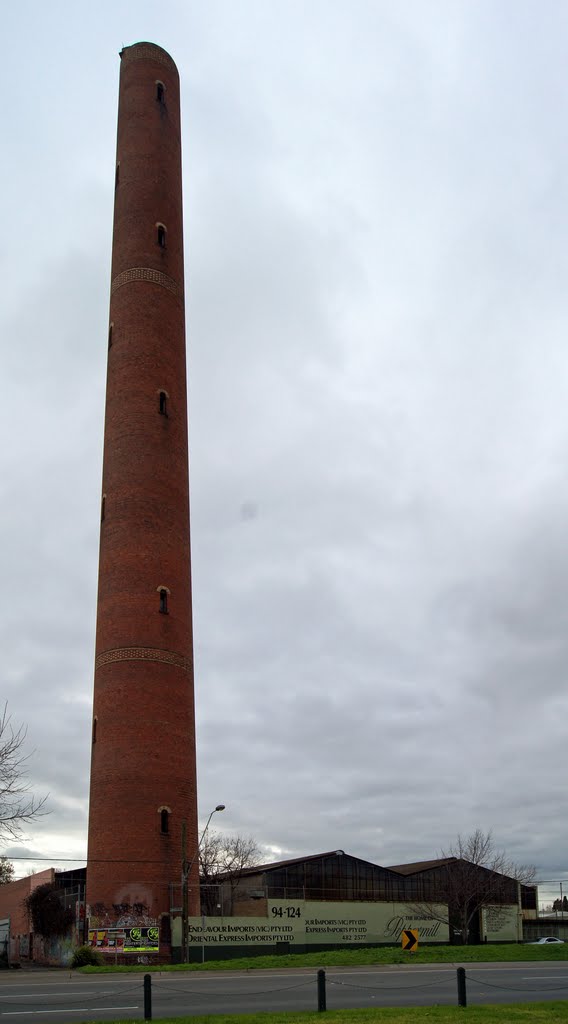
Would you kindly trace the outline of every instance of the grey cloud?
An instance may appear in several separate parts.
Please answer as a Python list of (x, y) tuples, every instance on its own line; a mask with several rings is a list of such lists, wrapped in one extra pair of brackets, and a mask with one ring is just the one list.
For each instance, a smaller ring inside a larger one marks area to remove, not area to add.
[[(565, 874), (566, 826), (561, 812), (565, 771), (566, 430), (565, 148), (560, 75), (567, 27), (563, 10), (506, 12), (490, 3), (391, 6), (361, 1), (353, 12), (335, 1), (275, 7), (217, 1), (209, 10), (142, 5), (149, 35), (171, 48), (181, 72), (183, 91), (193, 557), (200, 807), (226, 802), (223, 829), (252, 833), (263, 846), (295, 854), (340, 848), (386, 864), (432, 856), (475, 826), (494, 827), (498, 844), (549, 873)], [(63, 105), (53, 63), (60, 52), (65, 5), (56, 4), (34, 37), (19, 9), (9, 13), (15, 38), (26, 39), (31, 91), (17, 90), (6, 133), (12, 147), (13, 203), (23, 217), (3, 266), (2, 343), (4, 429), (2, 564), (6, 585), (0, 597), (4, 692), (17, 719), (28, 722), (33, 783), (50, 789), (52, 813), (32, 831), (31, 852), (75, 853), (85, 836), (115, 124), (119, 48), (138, 34), (132, 6), (102, 2), (98, 24), (74, 12), (78, 44), (64, 54), (71, 88)]]

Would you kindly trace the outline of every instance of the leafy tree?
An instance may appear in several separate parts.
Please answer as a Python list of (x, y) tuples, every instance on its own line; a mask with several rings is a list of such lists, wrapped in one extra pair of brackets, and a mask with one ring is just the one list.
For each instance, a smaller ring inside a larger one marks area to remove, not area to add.
[(46, 797), (37, 798), (30, 794), (30, 787), (27, 777), (27, 762), (30, 755), (23, 752), (27, 730), (22, 725), (17, 729), (13, 726), (5, 704), (0, 716), (0, 840), (19, 839), (23, 836), (23, 825), (32, 821), (45, 812), (44, 808)]
[[(493, 925), (497, 929), (505, 917), (503, 906), (518, 902), (518, 883), (529, 885), (535, 878), (536, 870), (534, 866), (518, 865), (502, 851), (496, 849), (491, 830), (487, 832), (477, 829), (470, 836), (458, 836), (456, 842), (445, 852), (440, 853), (441, 863), (430, 868), (431, 889), (428, 898), (412, 904), (412, 913), (426, 919), (448, 921), (460, 937), (463, 944), (476, 940), (476, 934), (472, 924), (482, 909), (490, 911)], [(448, 907), (447, 915), (438, 904), (444, 904)]]
[(207, 914), (217, 914), (217, 904), (222, 901), (225, 911), (229, 911), (243, 871), (258, 864), (261, 857), (260, 850), (253, 838), (240, 835), (229, 836), (213, 830), (206, 833), (199, 851), (201, 902), (203, 912)]
[(0, 857), (0, 885), (3, 885), (13, 881), (15, 870), (13, 864), (5, 857)]
[(49, 882), (36, 887), (25, 899), (24, 903), (31, 917), (34, 932), (44, 937), (64, 935), (75, 920), (73, 910), (69, 907), (65, 907), (60, 897), (60, 893)]

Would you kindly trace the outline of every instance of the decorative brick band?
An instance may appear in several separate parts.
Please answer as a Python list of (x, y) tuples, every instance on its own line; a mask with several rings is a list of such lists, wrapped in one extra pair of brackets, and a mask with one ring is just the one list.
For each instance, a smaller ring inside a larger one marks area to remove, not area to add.
[(105, 665), (117, 662), (138, 660), (159, 662), (174, 665), (188, 672), (191, 666), (191, 661), (185, 657), (172, 651), (139, 647), (129, 647), (110, 650), (105, 651), (98, 655), (95, 661), (95, 668), (97, 669)]
[(175, 280), (163, 273), (150, 268), (136, 267), (124, 271), (113, 280), (111, 286), (111, 296), (119, 288), (126, 284), (136, 281), (144, 281), (156, 284), (167, 289), (178, 297), (183, 298), (183, 292)]
[(161, 64), (178, 74), (177, 68), (173, 60), (168, 53), (159, 47), (152, 44), (135, 44), (125, 48), (120, 52), (121, 59), (124, 63), (139, 60), (151, 60)]

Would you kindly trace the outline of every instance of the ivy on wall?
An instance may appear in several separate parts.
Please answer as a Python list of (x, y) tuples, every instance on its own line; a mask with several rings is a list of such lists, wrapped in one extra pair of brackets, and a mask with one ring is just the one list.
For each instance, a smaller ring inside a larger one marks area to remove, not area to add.
[(36, 887), (26, 898), (24, 902), (31, 918), (34, 933), (38, 934), (45, 938), (64, 935), (73, 923), (75, 918), (73, 910), (63, 905), (60, 892), (49, 883)]

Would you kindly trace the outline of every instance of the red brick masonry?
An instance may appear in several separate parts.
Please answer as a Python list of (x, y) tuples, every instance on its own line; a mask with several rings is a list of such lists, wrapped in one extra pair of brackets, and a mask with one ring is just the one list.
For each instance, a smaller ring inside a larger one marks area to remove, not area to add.
[[(158, 46), (142, 42), (122, 50), (121, 60), (103, 472), (87, 880), (87, 905), (103, 904), (108, 918), (127, 916), (135, 905), (144, 905), (143, 914), (156, 921), (170, 910), (169, 883), (181, 883), (182, 821), (187, 820), (187, 848), (190, 861), (197, 841), (195, 738), (190, 550), (179, 75), (171, 57)], [(189, 891), (199, 891), (195, 864)]]

